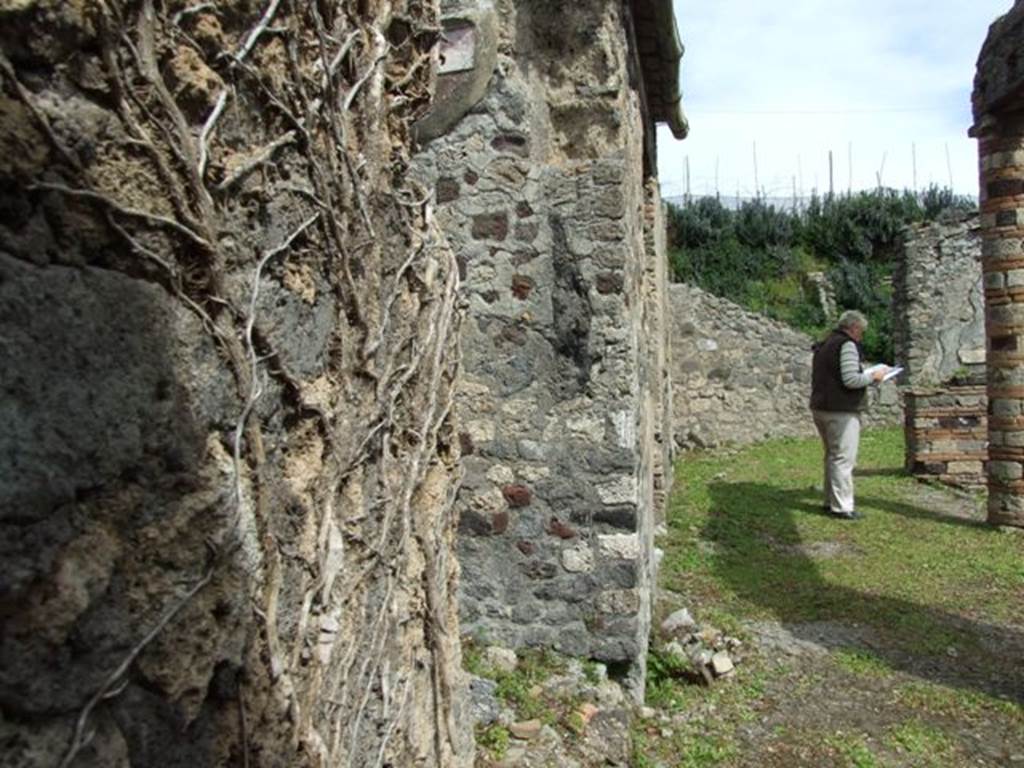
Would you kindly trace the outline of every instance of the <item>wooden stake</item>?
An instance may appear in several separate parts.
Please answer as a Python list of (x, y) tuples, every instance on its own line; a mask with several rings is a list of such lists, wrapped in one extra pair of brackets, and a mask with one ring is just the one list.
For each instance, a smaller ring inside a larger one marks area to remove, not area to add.
[(685, 159), (686, 185), (686, 204), (688, 205), (692, 202), (691, 193), (691, 185), (690, 162), (688, 154)]
[(755, 196), (756, 198), (760, 195), (759, 172), (758, 166), (757, 145), (756, 140), (753, 144), (753, 162), (754, 166)]
[(917, 173), (916, 144), (917, 143), (912, 143), (912, 169), (913, 185), (913, 189), (916, 195), (918, 190)]
[(834, 173), (833, 154), (832, 150), (829, 150), (828, 158), (829, 160), (829, 197), (831, 200), (834, 196)]
[(948, 142), (946, 142), (945, 147), (946, 162), (947, 166), (949, 181), (949, 188), (952, 192), (954, 183), (953, 180), (953, 173), (951, 163), (949, 148)]

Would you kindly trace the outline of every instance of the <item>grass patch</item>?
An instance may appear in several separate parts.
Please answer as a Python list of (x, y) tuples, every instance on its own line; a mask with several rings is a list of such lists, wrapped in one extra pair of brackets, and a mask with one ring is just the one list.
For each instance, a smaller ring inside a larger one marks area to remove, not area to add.
[(912, 757), (914, 764), (923, 768), (939, 768), (954, 764), (957, 751), (955, 742), (938, 727), (925, 723), (918, 719), (911, 719), (891, 729), (886, 739), (886, 745), (898, 752)]
[(832, 747), (840, 758), (840, 765), (852, 768), (879, 768), (883, 765), (868, 745), (863, 736), (843, 735), (835, 735), (827, 740), (828, 745)]
[(502, 760), (507, 753), (511, 737), (507, 728), (499, 724), (494, 724), (484, 727), (478, 727), (476, 734), (476, 745), (484, 750), (495, 760)]
[(679, 729), (670, 729), (672, 733), (666, 734), (656, 725), (641, 722), (633, 727), (633, 752), (631, 765), (637, 768), (652, 768), (669, 765), (675, 768), (708, 768), (725, 764), (740, 754), (738, 745), (729, 738), (692, 726)]
[(1017, 721), (1024, 729), (1024, 705), (973, 690), (925, 682), (912, 682), (904, 685), (895, 690), (895, 696), (900, 703), (911, 709), (919, 710), (943, 717), (969, 719), (978, 721), (992, 717), (1006, 718)]
[(890, 673), (889, 665), (872, 653), (860, 650), (840, 650), (833, 653), (833, 658), (838, 666), (856, 675), (867, 677), (883, 677)]

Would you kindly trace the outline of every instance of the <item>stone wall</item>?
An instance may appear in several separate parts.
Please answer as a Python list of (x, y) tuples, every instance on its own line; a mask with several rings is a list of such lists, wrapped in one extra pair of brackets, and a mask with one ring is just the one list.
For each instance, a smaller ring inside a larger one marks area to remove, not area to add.
[(663, 520), (674, 476), (673, 465), (676, 452), (672, 433), (673, 395), (671, 372), (671, 314), (669, 302), (669, 268), (667, 256), (667, 234), (664, 205), (661, 199), (659, 186), (654, 178), (647, 181), (647, 198), (644, 209), (645, 223), (645, 252), (646, 266), (644, 290), (644, 316), (641, 340), (647, 347), (646, 362), (647, 368), (641, 375), (642, 380), (648, 381), (649, 410), (653, 413), (649, 418), (653, 428), (653, 456), (652, 460), (653, 500), (655, 516), (659, 522)]
[[(488, 29), (495, 29), (493, 75), (480, 100), (459, 117), (428, 117), (425, 139), (437, 132), (418, 157), (420, 177), (437, 193), (439, 222), (455, 245), (463, 275), (468, 317), (463, 331), (464, 373), (458, 404), (466, 476), (458, 500), (460, 515), (461, 606), (464, 629), (511, 646), (542, 645), (573, 655), (619, 663), (642, 688), (653, 582), (652, 529), (655, 468), (669, 463), (655, 442), (667, 396), (659, 286), (665, 281), (656, 186), (644, 187), (644, 124), (623, 4), (614, 0), (585, 0), (554, 19), (549, 6), (538, 1), (498, 3), (452, 2), (445, 6), (451, 21), (474, 20), (478, 60), (489, 67)], [(451, 93), (469, 93), (477, 77), (471, 69), (452, 82)]]
[(940, 388), (911, 387), (904, 391), (906, 414), (905, 426), (907, 471), (917, 476), (965, 487), (983, 487), (985, 483), (985, 467), (988, 435), (986, 390), (983, 386), (955, 386)]
[(419, 66), (432, 49), (438, 8), (417, 0), (352, 3), (163, 2), (105, 3), (24, 0), (0, 4), (0, 601), (0, 762), (7, 766), (142, 768), (182, 766), (465, 766), (472, 762), (471, 733), (461, 710), (452, 499), (459, 456), (450, 403), (457, 366), (456, 261), (407, 178), (410, 123), (430, 98), (431, 67)]
[[(673, 434), (676, 445), (685, 450), (732, 444), (744, 444), (784, 436), (806, 436), (815, 434), (809, 411), (813, 338), (695, 287), (683, 284), (672, 284), (669, 289), (672, 329)], [(866, 426), (895, 426), (903, 423), (897, 387), (890, 383), (869, 389), (870, 405), (865, 415)]]
[(896, 361), (907, 369), (903, 380), (912, 385), (934, 385), (946, 382), (957, 372), (964, 374), (972, 370), (983, 371), (985, 360), (985, 321), (981, 266), (981, 244), (980, 223), (977, 215), (952, 214), (938, 222), (920, 225), (908, 229), (901, 259), (897, 262), (893, 283), (893, 330)]

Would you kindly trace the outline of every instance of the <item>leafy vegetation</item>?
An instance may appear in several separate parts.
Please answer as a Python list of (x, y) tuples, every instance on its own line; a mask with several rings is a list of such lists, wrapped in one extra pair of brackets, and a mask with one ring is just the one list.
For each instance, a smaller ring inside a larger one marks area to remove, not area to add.
[(917, 763), (938, 768), (952, 764), (956, 749), (953, 740), (937, 727), (926, 723), (915, 717), (895, 727), (890, 731), (887, 741), (894, 749), (918, 758)]
[[(598, 663), (591, 660), (571, 660), (548, 649), (521, 649), (517, 652), (518, 662), (513, 670), (498, 668), (489, 664), (482, 640), (464, 636), (462, 642), (463, 668), (474, 675), (495, 681), (495, 697), (513, 713), (517, 721), (536, 720), (559, 731), (568, 739), (578, 738), (585, 733), (589, 717), (584, 714), (585, 700), (575, 691), (554, 692), (545, 684), (568, 671), (571, 663), (578, 664), (583, 678), (593, 685), (598, 685), (604, 677)], [(510, 729), (498, 721), (489, 725), (476, 727), (476, 742), (490, 760), (499, 761), (504, 758), (512, 742)]]
[(669, 256), (675, 279), (693, 284), (817, 336), (826, 329), (825, 315), (808, 281), (807, 273), (824, 272), (834, 287), (839, 307), (860, 309), (871, 321), (864, 345), (871, 359), (892, 359), (890, 309), (892, 268), (907, 224), (934, 220), (948, 209), (973, 210), (974, 201), (933, 186), (921, 196), (889, 189), (824, 199), (814, 198), (804, 212), (791, 212), (757, 201), (745, 203), (738, 211), (729, 210), (716, 198), (703, 198), (683, 207), (669, 207)]

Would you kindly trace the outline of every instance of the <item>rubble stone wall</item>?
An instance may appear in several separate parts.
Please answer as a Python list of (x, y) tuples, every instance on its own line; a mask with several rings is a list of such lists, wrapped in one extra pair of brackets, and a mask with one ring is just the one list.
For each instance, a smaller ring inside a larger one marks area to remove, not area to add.
[[(807, 436), (815, 434), (808, 407), (810, 393), (813, 338), (693, 286), (677, 283), (668, 287), (672, 319), (671, 354), (673, 401), (673, 437), (680, 449), (715, 447), (725, 444), (745, 444), (782, 436)], [(870, 405), (864, 416), (866, 426), (902, 425), (902, 408), (895, 383), (869, 388)]]
[(462, 709), (452, 502), (459, 457), (451, 404), (458, 363), (457, 265), (418, 190), (407, 183), (411, 123), (430, 99), (437, 6), (416, 0), (298, 3), (19, 0), (0, 4), (0, 757), (3, 766), (81, 768), (408, 766), (469, 766), (473, 738)]
[(446, 132), (428, 143), (418, 157), (419, 174), (436, 193), (439, 222), (456, 248), (469, 312), (463, 331), (464, 371), (458, 403), (465, 476), (458, 500), (460, 515), (461, 610), (464, 629), (511, 646), (548, 646), (568, 654), (619, 663), (642, 685), (653, 586), (652, 523), (659, 409), (667, 402), (657, 289), (664, 275), (657, 263), (659, 202), (643, 181), (643, 123), (635, 69), (626, 37), (622, 2), (586, 0), (554, 19), (547, 3), (533, 1), (510, 3), (449, 2), (444, 9), (450, 17), (482, 19), (493, 12), (497, 55), (491, 82), (483, 98)]
[(902, 257), (897, 263), (894, 275), (893, 327), (896, 362), (906, 367), (905, 382), (912, 385), (936, 385), (946, 382), (956, 373), (963, 375), (972, 370), (983, 370), (985, 362), (985, 316), (982, 280), (980, 223), (978, 215), (958, 214), (939, 221), (910, 228), (907, 233)]

